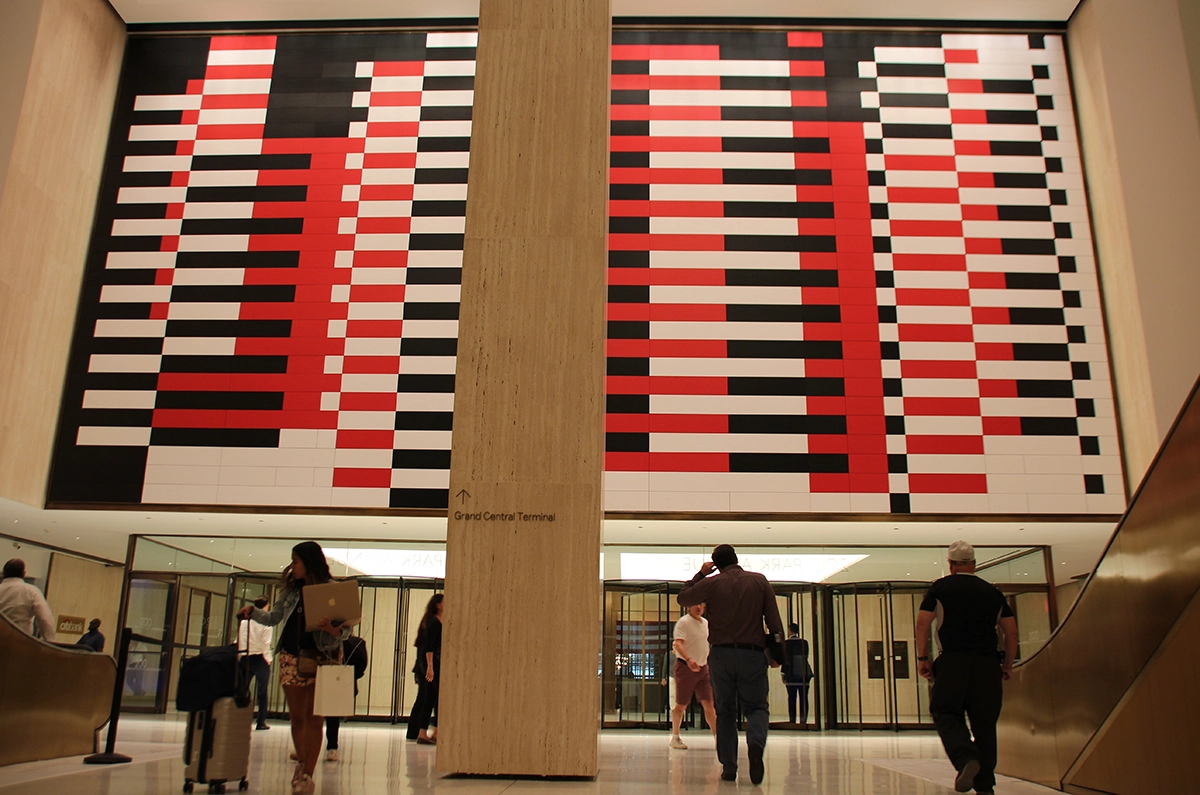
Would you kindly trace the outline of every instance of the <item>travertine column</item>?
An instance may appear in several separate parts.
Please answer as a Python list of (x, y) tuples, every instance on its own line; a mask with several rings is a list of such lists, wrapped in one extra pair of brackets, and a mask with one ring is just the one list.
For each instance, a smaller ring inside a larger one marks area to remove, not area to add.
[(441, 771), (483, 774), (593, 776), (597, 771), (598, 712), (599, 572), (602, 514), (604, 334), (610, 9), (605, 0), (481, 0), (455, 400), (447, 550), (446, 611), (437, 764)]
[(21, 82), (0, 91), (0, 155), (0, 261), (0, 461), (0, 497), (40, 506), (44, 499), (65, 372), (126, 37), (125, 26), (105, 0), (46, 0), (37, 4), (0, 0), (0, 80)]

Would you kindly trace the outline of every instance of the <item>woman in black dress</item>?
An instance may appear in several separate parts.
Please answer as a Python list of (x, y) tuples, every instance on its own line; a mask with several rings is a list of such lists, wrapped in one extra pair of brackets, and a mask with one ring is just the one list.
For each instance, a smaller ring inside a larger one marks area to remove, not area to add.
[[(436, 744), (436, 712), (438, 700), (442, 627), (443, 594), (435, 594), (429, 601), (419, 626), (416, 639), (417, 659), (413, 670), (418, 684), (418, 695), (410, 718), (418, 729), (417, 744)], [(435, 733), (430, 734), (428, 730), (432, 724)]]

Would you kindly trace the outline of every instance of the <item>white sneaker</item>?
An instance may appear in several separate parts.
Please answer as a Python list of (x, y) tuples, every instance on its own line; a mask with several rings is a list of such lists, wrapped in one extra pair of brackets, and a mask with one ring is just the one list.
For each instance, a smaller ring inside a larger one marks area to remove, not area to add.
[(337, 762), (339, 758), (338, 751), (337, 749), (328, 749), (326, 755), (325, 760), (328, 762)]
[(293, 795), (312, 795), (315, 791), (315, 782), (312, 777), (306, 774), (302, 774), (300, 778), (293, 783), (292, 788)]
[(688, 747), (681, 739), (679, 735), (673, 735), (670, 742), (669, 747), (673, 749), (686, 750)]

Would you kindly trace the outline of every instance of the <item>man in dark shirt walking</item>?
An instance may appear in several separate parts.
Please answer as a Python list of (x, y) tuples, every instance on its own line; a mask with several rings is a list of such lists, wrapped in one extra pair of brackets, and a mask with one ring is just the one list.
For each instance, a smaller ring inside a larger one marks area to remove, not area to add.
[[(775, 657), (769, 664), (776, 668), (782, 656), (783, 627), (772, 587), (763, 574), (743, 571), (732, 546), (723, 543), (714, 549), (711, 562), (706, 562), (689, 582), (683, 585), (677, 600), (683, 608), (706, 602), (709, 627), (709, 669), (716, 710), (717, 756), (723, 767), (722, 780), (736, 781), (738, 755), (737, 706), (740, 700), (745, 719), (751, 783), (758, 785), (764, 778), (763, 756), (769, 721), (767, 659), (766, 648), (769, 642)], [(708, 577), (714, 568), (721, 570), (717, 576)], [(764, 620), (770, 634), (764, 633)]]
[[(955, 786), (957, 792), (975, 791), (980, 795), (994, 794), (997, 753), (996, 726), (1002, 706), (1002, 681), (1010, 679), (1018, 642), (1016, 621), (1004, 595), (994, 586), (975, 576), (975, 556), (973, 547), (962, 540), (950, 544), (948, 557), (951, 574), (933, 583), (922, 602), (916, 624), (918, 673), (931, 681), (930, 711), (946, 752), (957, 771)], [(933, 621), (937, 620), (940, 655), (931, 664), (928, 650)], [(997, 625), (1003, 633), (1005, 652), (998, 653)]]

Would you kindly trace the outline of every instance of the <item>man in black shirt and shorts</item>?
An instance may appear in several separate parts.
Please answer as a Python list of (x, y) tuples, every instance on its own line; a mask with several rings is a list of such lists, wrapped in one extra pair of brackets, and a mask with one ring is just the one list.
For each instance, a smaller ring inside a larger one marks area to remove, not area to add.
[[(997, 753), (996, 726), (1002, 706), (1002, 681), (1010, 679), (1018, 642), (1016, 621), (1004, 595), (994, 586), (975, 576), (975, 556), (973, 546), (958, 540), (949, 546), (949, 564), (951, 575), (934, 582), (922, 600), (915, 632), (919, 674), (932, 682), (929, 709), (946, 752), (957, 771), (955, 791), (994, 794)], [(933, 621), (937, 620), (940, 655), (931, 664), (928, 650)], [(1005, 652), (998, 652), (997, 625), (1003, 633)]]

